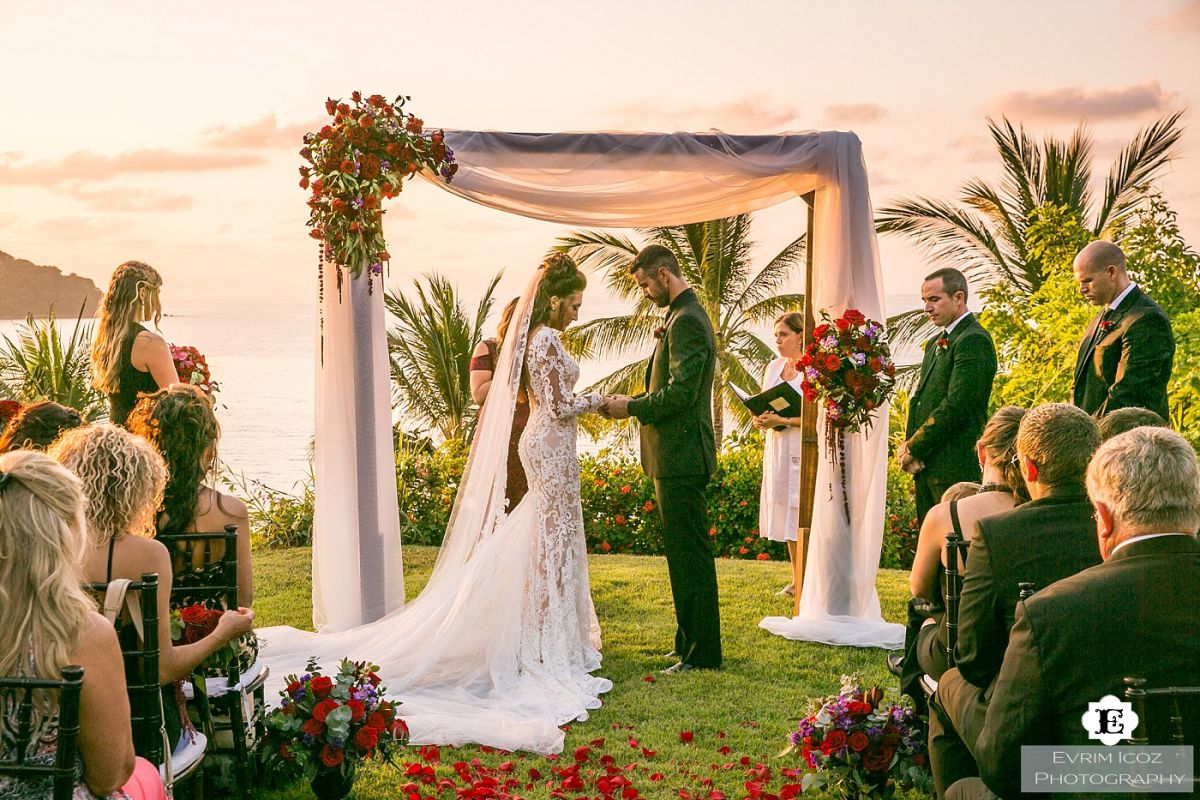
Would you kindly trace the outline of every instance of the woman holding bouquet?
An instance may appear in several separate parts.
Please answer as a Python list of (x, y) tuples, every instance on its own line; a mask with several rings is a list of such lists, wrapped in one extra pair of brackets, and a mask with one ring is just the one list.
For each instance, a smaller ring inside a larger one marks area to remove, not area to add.
[(162, 336), (147, 329), (139, 323), (152, 319), (156, 327), (163, 314), (159, 297), (162, 280), (156, 270), (143, 262), (129, 261), (120, 265), (113, 274), (103, 299), (98, 317), (98, 331), (92, 347), (91, 359), (94, 387), (108, 397), (110, 419), (114, 424), (123, 425), (141, 393), (153, 392), (180, 381), (170, 350)]
[[(771, 541), (786, 542), (790, 562), (794, 569), (798, 536), (800, 473), (802, 434), (801, 417), (785, 418), (766, 411), (754, 419), (752, 424), (764, 434), (763, 475), (760, 494), (759, 535)], [(803, 347), (804, 316), (796, 311), (778, 316), (774, 328), (777, 352), (781, 355), (767, 364), (761, 387), (763, 392), (786, 381), (799, 393), (803, 377), (797, 366)], [(794, 594), (794, 580), (777, 593), (781, 595)]]

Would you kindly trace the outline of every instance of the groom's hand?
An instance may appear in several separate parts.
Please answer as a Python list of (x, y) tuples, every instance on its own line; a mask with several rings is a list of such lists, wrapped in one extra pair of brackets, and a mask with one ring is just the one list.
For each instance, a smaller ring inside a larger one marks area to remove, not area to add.
[(624, 419), (629, 417), (628, 406), (630, 399), (628, 396), (619, 395), (608, 398), (605, 406), (605, 410), (608, 417), (612, 419)]

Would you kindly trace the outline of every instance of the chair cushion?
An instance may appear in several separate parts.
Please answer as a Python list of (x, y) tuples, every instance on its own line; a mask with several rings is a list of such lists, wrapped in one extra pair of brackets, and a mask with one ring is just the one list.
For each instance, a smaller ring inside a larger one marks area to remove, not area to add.
[[(207, 739), (201, 732), (195, 731), (191, 736), (183, 734), (170, 756), (174, 779), (179, 780), (185, 777), (197, 767), (203, 759), (207, 746)], [(160, 765), (159, 772), (164, 781), (166, 776), (164, 767)]]

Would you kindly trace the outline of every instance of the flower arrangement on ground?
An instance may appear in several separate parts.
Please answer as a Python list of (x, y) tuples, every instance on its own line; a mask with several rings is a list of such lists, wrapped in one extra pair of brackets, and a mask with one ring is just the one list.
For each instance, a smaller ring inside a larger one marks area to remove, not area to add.
[(183, 382), (196, 386), (209, 395), (219, 390), (218, 382), (212, 380), (210, 370), (204, 355), (198, 351), (195, 347), (170, 345), (170, 350), (177, 374)]
[(395, 749), (407, 744), (409, 732), (406, 723), (396, 715), (396, 702), (386, 699), (386, 691), (373, 664), (343, 659), (334, 676), (324, 675), (314, 660), (308, 662), (306, 673), (300, 676), (289, 675), (279, 706), (265, 716), (266, 737), (260, 752), (265, 774), (274, 782), (294, 780), (304, 775), (312, 779), (314, 792), (333, 795), (337, 792), (322, 792), (318, 786), (341, 782), (347, 792), (358, 761), (378, 757), (390, 764)]
[(825, 311), (821, 312), (822, 323), (814, 328), (812, 340), (797, 364), (804, 377), (801, 390), (806, 402), (819, 404), (824, 413), (827, 456), (838, 466), (843, 490), (843, 508), (849, 520), (848, 500), (845, 495), (844, 435), (871, 428), (878, 409), (889, 399), (895, 388), (895, 368), (882, 324), (866, 318), (861, 311), (851, 308), (835, 319)]
[(854, 676), (843, 676), (840, 694), (814, 702), (810, 714), (800, 722), (785, 753), (800, 750), (806, 771), (801, 784), (804, 791), (820, 789), (844, 797), (887, 797), (898, 787), (930, 790), (932, 778), (926, 765), (925, 729), (910, 706), (884, 702), (884, 691), (877, 687), (864, 692)]
[(316, 133), (306, 133), (300, 154), (307, 163), (300, 167), (300, 187), (312, 191), (309, 199), (311, 236), (323, 242), (322, 261), (331, 261), (337, 268), (339, 291), (343, 267), (356, 277), (366, 270), (369, 278), (382, 273), (383, 264), (389, 260), (382, 229), (383, 201), (401, 192), (403, 180), (424, 169), (450, 181), (458, 167), (441, 131), (425, 132), (423, 121), (402, 109), (409, 98), (400, 95), (390, 102), (378, 94), (365, 97), (355, 90), (349, 103), (328, 98), (324, 109), (333, 119)]

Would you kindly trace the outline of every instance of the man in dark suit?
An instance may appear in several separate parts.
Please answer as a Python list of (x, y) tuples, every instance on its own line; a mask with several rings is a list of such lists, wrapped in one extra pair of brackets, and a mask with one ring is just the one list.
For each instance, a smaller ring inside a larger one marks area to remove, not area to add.
[[(939, 794), (956, 779), (977, 774), (974, 760), (960, 732), (981, 716), (986, 706), (982, 694), (1000, 670), (1019, 598), (1019, 582), (1032, 582), (1036, 591), (1101, 562), (1092, 512), (1084, 483), (1089, 460), (1101, 442), (1096, 422), (1083, 411), (1068, 404), (1046, 404), (1027, 411), (1020, 423), (1016, 445), (1018, 460), (1031, 500), (1008, 512), (981, 519), (969, 547), (960, 599), (955, 657), (957, 667), (943, 674), (930, 713), (930, 760)], [(942, 681), (953, 673), (952, 682), (965, 680), (981, 692), (948, 694), (942, 691)]]
[[(1200, 614), (1196, 613), (1195, 598), (1200, 596), (1200, 547), (1194, 533), (1200, 525), (1200, 473), (1193, 448), (1179, 435), (1164, 429), (1138, 428), (1107, 441), (1096, 453), (1088, 469), (1087, 486), (1095, 508), (1099, 549), (1105, 561), (1038, 592), (1020, 607), (999, 674), (982, 718), (976, 715), (961, 732), (977, 755), (981, 778), (963, 780), (950, 787), (949, 797), (1020, 797), (1021, 749), (1022, 745), (1094, 745), (1080, 721), (1089, 705), (1110, 694), (1122, 700), (1125, 676), (1145, 677), (1148, 688), (1200, 684)], [(1168, 744), (1169, 712), (1150, 703), (1148, 734), (1152, 744)], [(980, 691), (957, 676), (938, 686), (956, 706), (966, 702), (954, 695), (978, 695)], [(1200, 713), (1196, 699), (1183, 699), (1183, 717), (1194, 721)], [(1184, 743), (1197, 746), (1196, 726), (1187, 725)]]
[(1082, 295), (1090, 302), (1103, 308), (1087, 328), (1079, 347), (1074, 375), (1073, 403), (1097, 418), (1123, 407), (1142, 407), (1168, 420), (1167, 384), (1171, 373), (1175, 344), (1169, 319), (1164, 311), (1128, 279), (1125, 256), (1120, 248), (1108, 241), (1093, 241), (1076, 256), (1073, 269)]
[(716, 357), (715, 339), (710, 320), (686, 282), (673, 252), (661, 245), (649, 245), (638, 254), (629, 269), (646, 297), (668, 312), (646, 374), (647, 391), (635, 397), (613, 397), (606, 400), (605, 411), (614, 418), (633, 416), (639, 420), (643, 471), (653, 479), (664, 533), (664, 544), (677, 620), (673, 657), (679, 661), (663, 672), (674, 673), (696, 668), (720, 668), (722, 660), (716, 571), (708, 532), (706, 487), (716, 464), (716, 446), (712, 415), (712, 387)]
[(946, 267), (927, 276), (921, 288), (921, 297), (930, 321), (943, 330), (925, 344), (920, 381), (910, 400), (905, 443), (898, 450), (901, 467), (914, 476), (918, 525), (922, 523), (928, 510), (940, 501), (942, 493), (953, 484), (962, 481), (978, 481), (981, 475), (975, 445), (987, 420), (990, 394), (997, 367), (996, 352), (991, 337), (967, 308), (968, 286), (962, 272)]

